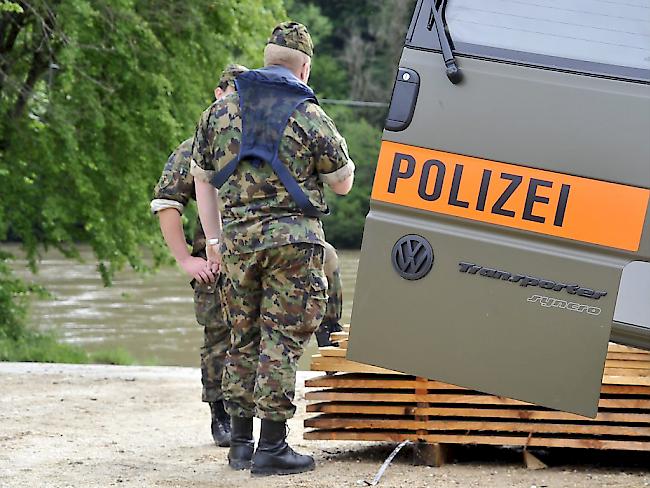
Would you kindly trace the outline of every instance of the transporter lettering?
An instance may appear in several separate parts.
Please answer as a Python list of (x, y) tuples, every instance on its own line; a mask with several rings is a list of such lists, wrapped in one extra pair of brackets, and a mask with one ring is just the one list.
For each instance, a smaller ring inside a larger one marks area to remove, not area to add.
[(575, 295), (596, 300), (607, 295), (607, 291), (598, 291), (594, 289), (583, 287), (579, 284), (563, 283), (522, 274), (516, 274), (496, 269), (483, 267), (472, 263), (459, 262), (459, 271), (466, 274), (477, 275), (489, 278), (516, 283), (523, 287), (537, 287), (558, 292), (563, 290), (571, 295)]

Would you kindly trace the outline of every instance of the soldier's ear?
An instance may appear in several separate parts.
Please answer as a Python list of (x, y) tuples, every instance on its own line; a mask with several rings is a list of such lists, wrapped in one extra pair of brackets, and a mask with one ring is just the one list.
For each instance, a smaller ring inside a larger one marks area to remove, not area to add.
[(300, 76), (301, 81), (302, 81), (306, 84), (307, 84), (310, 76), (311, 68), (311, 60), (309, 60), (303, 64), (301, 69)]
[(222, 98), (224, 94), (224, 91), (219, 87), (217, 87), (214, 91), (214, 95), (216, 100), (218, 100)]

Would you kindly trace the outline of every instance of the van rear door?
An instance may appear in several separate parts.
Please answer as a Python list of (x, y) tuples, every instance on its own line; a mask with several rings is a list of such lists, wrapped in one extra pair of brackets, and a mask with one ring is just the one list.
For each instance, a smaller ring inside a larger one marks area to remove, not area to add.
[(529, 2), (449, 0), (443, 13), (463, 80), (455, 85), (449, 80), (430, 0), (418, 1), (400, 63), (375, 178), (370, 211), (366, 222), (353, 309), (348, 359), (587, 416), (595, 417), (608, 342), (614, 324), (614, 338), (635, 345), (650, 345), (650, 219), (647, 212), (650, 193), (650, 9), (642, 2), (595, 2), (580, 0)]

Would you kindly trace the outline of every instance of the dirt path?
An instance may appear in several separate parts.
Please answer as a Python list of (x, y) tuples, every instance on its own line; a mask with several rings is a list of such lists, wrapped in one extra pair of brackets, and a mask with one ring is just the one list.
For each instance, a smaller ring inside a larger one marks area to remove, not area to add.
[[(188, 368), (81, 366), (0, 363), (0, 487), (246, 487), (255, 488), (286, 487), (332, 488), (365, 486), (362, 480), (370, 480), (394, 445), (338, 442), (311, 442), (302, 439), (302, 422), (304, 418), (303, 382), (306, 375), (300, 374), (300, 413), (291, 423), (290, 440), (297, 449), (314, 454), (318, 465), (315, 472), (289, 477), (251, 478), (249, 474), (233, 472), (226, 467), (227, 450), (214, 447), (209, 434), (209, 411), (200, 401), (200, 375), (198, 370)], [(542, 471), (528, 471), (521, 466), (519, 452), (508, 449), (468, 448), (458, 449), (456, 463), (438, 469), (411, 466), (409, 449), (399, 455), (380, 483), (379, 487), (507, 487), (536, 488), (603, 487), (637, 488), (650, 486), (650, 456), (620, 453), (598, 454), (570, 451), (555, 451), (548, 456), (555, 467)]]

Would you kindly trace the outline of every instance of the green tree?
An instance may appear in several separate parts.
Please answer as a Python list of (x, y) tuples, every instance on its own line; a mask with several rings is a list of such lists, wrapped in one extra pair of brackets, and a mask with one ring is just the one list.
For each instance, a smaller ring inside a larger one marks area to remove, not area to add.
[[(345, 0), (291, 0), (286, 2), (290, 17), (308, 25), (316, 43), (314, 65), (310, 82), (321, 99), (336, 99), (362, 101), (388, 102), (404, 38), (416, 0), (360, 0), (352, 2)], [(327, 239), (336, 246), (343, 248), (360, 248), (364, 223), (368, 211), (374, 172), (380, 145), (381, 133), (386, 114), (386, 108), (343, 108), (338, 106), (324, 105), (349, 143), (350, 154), (357, 166), (355, 185), (350, 195), (342, 198), (329, 195), (332, 213), (324, 222)]]
[(332, 215), (324, 220), (324, 228), (328, 241), (340, 248), (360, 249), (365, 220), (369, 207), (370, 196), (381, 139), (381, 129), (371, 124), (363, 118), (359, 118), (354, 110), (338, 107), (330, 112), (348, 143), (350, 154), (356, 164), (355, 183), (351, 193), (344, 197), (339, 197), (330, 192), (328, 196)]
[[(154, 219), (147, 218), (152, 188), (171, 149), (192, 132), (201, 111), (209, 104), (213, 87), (223, 66), (234, 60), (255, 65), (261, 62), (262, 48), (270, 30), (283, 15), (282, 0), (85, 0), (17, 0), (0, 4), (0, 242), (10, 237), (22, 243), (32, 267), (36, 267), (39, 253), (52, 246), (74, 258), (77, 243), (89, 243), (97, 256), (99, 270), (107, 282), (115, 270), (128, 263), (135, 269), (143, 269), (143, 253), (152, 252), (157, 263), (166, 256)], [(4, 297), (22, 295), (20, 287), (6, 285), (15, 281), (7, 274), (7, 255), (1, 255), (0, 270)], [(1, 308), (2, 317), (15, 313), (9, 308)]]

